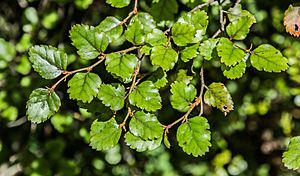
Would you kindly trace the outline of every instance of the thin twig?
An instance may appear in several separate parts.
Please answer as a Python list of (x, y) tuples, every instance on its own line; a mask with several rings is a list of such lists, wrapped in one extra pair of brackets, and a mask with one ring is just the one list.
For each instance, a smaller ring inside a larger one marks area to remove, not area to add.
[(134, 15), (138, 13), (138, 7), (137, 9), (138, 1), (139, 0), (135, 0), (134, 8), (133, 9), (128, 15), (120, 24), (121, 25), (126, 24), (129, 19)]
[(126, 131), (125, 124), (126, 126), (126, 121), (128, 120), (129, 116), (132, 116), (133, 114), (130, 107), (128, 105), (128, 109), (127, 107), (128, 111), (124, 120), (119, 126), (119, 128), (123, 128), (124, 131)]
[(199, 5), (194, 8), (189, 12), (192, 12), (197, 11), (197, 10), (202, 8), (206, 6), (209, 6), (212, 2), (213, 4), (214, 0), (211, 0), (207, 2)]
[(203, 95), (205, 86), (204, 77), (204, 71), (203, 64), (200, 71), (201, 83), (201, 85), (199, 97), (198, 97), (200, 100), (200, 111), (199, 115), (200, 117), (203, 113), (204, 106), (203, 99)]

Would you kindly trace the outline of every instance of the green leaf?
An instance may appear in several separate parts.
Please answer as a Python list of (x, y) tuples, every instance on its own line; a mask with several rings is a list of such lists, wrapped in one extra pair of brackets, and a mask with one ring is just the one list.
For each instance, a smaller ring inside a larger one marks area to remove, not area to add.
[(33, 91), (30, 96), (29, 99), (26, 104), (27, 111), (26, 112), (28, 119), (29, 120), (34, 123), (40, 123), (46, 120), (57, 112), (61, 105), (61, 102), (59, 98), (55, 92), (47, 89), (41, 88), (40, 88)]
[(197, 93), (196, 88), (192, 85), (188, 85), (183, 82), (179, 82), (175, 81), (171, 86), (171, 92), (172, 94), (170, 98), (172, 107), (175, 109), (176, 109), (181, 112), (187, 112), (189, 108), (190, 104), (195, 98)]
[(165, 145), (169, 150), (171, 146), (171, 145), (168, 139), (168, 137), (166, 133), (164, 133), (164, 137), (163, 141)]
[(229, 9), (228, 12), (229, 12), (228, 15), (229, 21), (232, 22), (237, 20), (241, 18), (242, 17), (248, 17), (248, 20), (252, 23), (256, 23), (256, 19), (255, 19), (254, 15), (252, 15), (249, 11), (245, 10), (242, 10), (242, 5), (240, 4), (236, 4), (234, 7)]
[(85, 103), (88, 102), (88, 103), (92, 101), (93, 99), (97, 94), (99, 90), (99, 88), (102, 82), (100, 78), (97, 74), (93, 73), (76, 73), (73, 77), (68, 83), (68, 86), (69, 88), (67, 92), (70, 94), (70, 98), (73, 99), (80, 100)]
[(105, 33), (108, 38), (109, 38), (110, 42), (117, 40), (120, 38), (123, 32), (123, 26), (121, 25), (121, 21), (118, 19), (112, 16), (108, 16), (110, 17), (106, 17), (96, 28), (101, 31)]
[(234, 66), (229, 68), (228, 70), (224, 70), (223, 72), (224, 76), (225, 76), (230, 79), (234, 79), (241, 78), (245, 72), (246, 70), (246, 62), (242, 62), (238, 63), (238, 64)]
[(196, 117), (191, 118), (186, 122), (185, 122), (178, 127), (176, 136), (180, 147), (182, 147), (183, 151), (190, 155), (191, 154), (195, 157), (201, 156), (208, 152), (211, 145), (210, 141), (211, 139), (208, 122), (206, 118), (200, 116), (196, 116)]
[(158, 68), (155, 72), (151, 74), (151, 76), (146, 80), (152, 81), (154, 84), (156, 88), (161, 88), (165, 86), (168, 82), (167, 78), (167, 74), (160, 68)]
[(113, 53), (107, 55), (105, 63), (107, 71), (121, 78), (124, 82), (128, 82), (131, 81), (134, 70), (135, 69), (138, 62), (138, 58), (133, 54), (127, 54)]
[(140, 50), (141, 53), (146, 55), (150, 55), (151, 51), (151, 47), (147, 45), (143, 45), (141, 49)]
[(151, 51), (151, 54), (150, 59), (152, 64), (160, 66), (163, 70), (167, 71), (171, 69), (175, 66), (175, 64), (178, 60), (178, 55), (176, 51), (171, 48), (167, 48), (163, 46), (154, 46)]
[(154, 114), (146, 113), (142, 111), (139, 111), (135, 113), (129, 124), (129, 127), (130, 131), (133, 135), (138, 136), (143, 139), (146, 140), (154, 140), (161, 137), (163, 133), (163, 128), (161, 124), (159, 122)]
[(283, 153), (283, 157), (282, 162), (285, 164), (283, 165), (289, 169), (297, 170), (300, 166), (300, 153), (299, 149), (300, 143), (300, 136), (295, 136), (297, 137), (292, 137), (288, 146), (288, 150)]
[(117, 111), (123, 108), (124, 104), (125, 93), (125, 89), (123, 85), (119, 84), (112, 85), (108, 84), (102, 84), (100, 87), (99, 92), (97, 96), (106, 106), (110, 107), (111, 110)]
[(134, 44), (143, 44), (145, 41), (147, 34), (151, 32), (156, 26), (152, 16), (147, 13), (139, 13), (131, 19), (126, 31), (125, 32), (125, 36), (127, 40)]
[(288, 59), (283, 56), (282, 55), (280, 51), (275, 48), (271, 45), (267, 44), (262, 44), (264, 45), (261, 45), (254, 50), (253, 50), (251, 54), (250, 59), (252, 66), (261, 71), (262, 70), (269, 72), (280, 72), (286, 70), (288, 67), (288, 63), (287, 65)]
[(227, 89), (223, 83), (216, 83), (214, 82), (208, 86), (208, 90), (205, 92), (204, 97), (204, 102), (210, 106), (216, 107), (220, 110), (225, 113), (225, 115), (232, 110), (233, 110), (233, 102), (230, 94)]
[(188, 76), (187, 74), (187, 70), (181, 69), (177, 72), (176, 79), (175, 81), (182, 82), (186, 84), (188, 84), (192, 81), (193, 77), (194, 76)]
[(124, 137), (125, 137), (125, 142), (131, 149), (135, 149), (136, 151), (141, 152), (148, 150), (153, 150), (157, 148), (161, 145), (162, 137), (154, 139), (155, 140), (145, 140), (138, 136), (133, 135), (131, 132), (127, 132)]
[(196, 43), (202, 40), (203, 36), (206, 34), (206, 30), (208, 25), (208, 17), (205, 11), (196, 10), (198, 11), (191, 12), (184, 14), (180, 19), (179, 17), (178, 22), (183, 23), (185, 23), (193, 25), (196, 31), (195, 37), (194, 35), (192, 42), (191, 40), (190, 43)]
[(35, 71), (39, 73), (43, 78), (48, 79), (53, 79), (57, 77), (63, 73), (67, 66), (67, 54), (61, 51), (54, 47), (42, 45), (43, 46), (36, 46), (38, 45), (31, 47), (29, 51), (29, 59), (33, 64), (32, 68), (33, 67)]
[(172, 20), (174, 19), (174, 15), (178, 12), (178, 4), (176, 0), (159, 0), (159, 2), (157, 3), (153, 3), (151, 8), (150, 11), (153, 16), (157, 21), (168, 20)]
[(130, 104), (134, 105), (142, 109), (144, 109), (148, 111), (155, 111), (161, 108), (161, 101), (162, 101), (158, 90), (155, 86), (151, 81), (145, 81), (141, 83), (130, 93), (129, 98), (129, 100)]
[(146, 43), (148, 43), (153, 46), (160, 45), (166, 45), (168, 42), (168, 40), (163, 31), (160, 30), (155, 28), (155, 29), (152, 30), (150, 34), (149, 32), (146, 37)]
[(210, 60), (212, 59), (212, 55), (215, 48), (216, 48), (217, 44), (219, 41), (219, 39), (208, 38), (210, 39), (206, 40), (200, 44), (199, 50), (200, 54), (201, 55), (203, 56), (205, 60)]
[(191, 59), (195, 58), (199, 53), (198, 52), (199, 44), (196, 44), (188, 47), (184, 47), (186, 48), (181, 52), (181, 57), (182, 61), (187, 62)]
[(98, 122), (98, 120), (95, 120), (91, 126), (90, 137), (91, 135), (90, 142), (90, 146), (94, 149), (99, 150), (97, 151), (103, 150), (107, 150), (115, 146), (118, 142), (121, 135), (122, 130), (117, 123), (114, 118), (112, 118), (108, 121), (104, 122)]
[(171, 31), (171, 33), (174, 43), (179, 46), (185, 46), (189, 43), (193, 43), (192, 42), (196, 33), (196, 30), (194, 26), (193, 25), (184, 23), (177, 22), (172, 26)]
[(105, 51), (109, 43), (109, 40), (107, 36), (98, 28), (94, 28), (93, 26), (83, 25), (74, 25), (70, 31), (70, 37), (72, 41), (72, 44), (78, 49), (78, 53), (82, 59), (88, 59), (86, 60), (94, 59), (98, 57), (100, 53)]
[(15, 46), (11, 43), (7, 41), (6, 41), (2, 38), (0, 38), (0, 61), (3, 60), (6, 62), (10, 62), (16, 55), (16, 51)]
[(225, 64), (227, 66), (233, 66), (237, 64), (239, 62), (243, 60), (243, 59), (246, 55), (246, 53), (242, 50), (234, 46), (232, 42), (229, 39), (222, 37), (219, 42), (217, 46), (217, 51), (220, 58), (221, 56), (221, 62)]
[(110, 4), (112, 7), (118, 8), (122, 8), (129, 5), (130, 4), (130, 0), (106, 0), (106, 3)]
[(237, 40), (244, 40), (249, 32), (252, 25), (253, 24), (249, 18), (250, 17), (242, 17), (232, 22), (226, 27), (226, 31), (230, 38)]

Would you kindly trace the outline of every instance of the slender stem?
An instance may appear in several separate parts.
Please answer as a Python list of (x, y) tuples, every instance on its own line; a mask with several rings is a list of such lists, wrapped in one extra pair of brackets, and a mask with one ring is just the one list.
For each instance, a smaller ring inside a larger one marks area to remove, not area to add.
[(199, 97), (198, 97), (200, 100), (200, 111), (199, 115), (200, 117), (203, 113), (204, 106), (203, 99), (203, 95), (205, 86), (204, 77), (204, 71), (203, 64), (200, 71), (201, 83), (201, 85)]
[(120, 24), (121, 25), (126, 24), (129, 19), (134, 15), (138, 13), (138, 7), (137, 9), (138, 1), (139, 0), (135, 0), (134, 8), (133, 9), (128, 15)]
[(136, 84), (137, 75), (139, 74), (140, 67), (141, 61), (139, 60), (136, 68), (134, 72), (133, 79), (132, 83), (128, 92), (127, 96), (132, 92)]
[(221, 29), (218, 29), (212, 37), (213, 38), (215, 38), (222, 32)]
[(112, 53), (119, 53), (124, 54), (129, 52), (140, 48), (140, 46), (135, 46), (122, 50), (114, 52)]
[(207, 2), (199, 5), (194, 8), (189, 12), (192, 12), (197, 11), (197, 10), (202, 8), (206, 6), (209, 6), (212, 2), (213, 4), (214, 0), (211, 0)]
[(126, 131), (125, 124), (126, 126), (126, 121), (128, 120), (129, 116), (132, 116), (132, 112), (130, 107), (126, 108), (128, 109), (128, 111), (124, 120), (119, 126), (119, 128), (123, 128), (124, 131)]

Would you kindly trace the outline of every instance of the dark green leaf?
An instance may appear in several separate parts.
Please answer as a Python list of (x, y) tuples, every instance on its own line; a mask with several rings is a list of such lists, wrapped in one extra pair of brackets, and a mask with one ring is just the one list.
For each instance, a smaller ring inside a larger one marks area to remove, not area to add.
[(151, 10), (150, 11), (153, 16), (157, 21), (168, 20), (172, 20), (174, 19), (174, 15), (178, 12), (178, 4), (176, 0), (159, 0), (159, 2), (157, 3), (152, 4)]
[(194, 86), (192, 85), (188, 85), (183, 82), (179, 82), (175, 81), (171, 86), (171, 92), (172, 94), (170, 98), (172, 107), (175, 109), (176, 109), (181, 112), (187, 112), (189, 108), (190, 104), (195, 99), (197, 92)]
[(134, 105), (142, 109), (144, 109), (148, 111), (155, 111), (161, 108), (161, 101), (162, 101), (158, 90), (155, 86), (151, 81), (145, 81), (141, 83), (131, 92), (131, 93), (129, 96), (129, 100), (130, 104)]
[(40, 123), (46, 120), (57, 112), (61, 105), (61, 102), (59, 98), (54, 91), (53, 91), (46, 89), (41, 88), (37, 89), (32, 92), (26, 105), (27, 110), (26, 113), (28, 117), (28, 120), (35, 123)]
[(195, 58), (199, 53), (198, 52), (199, 44), (196, 44), (188, 47), (184, 47), (186, 48), (181, 52), (181, 57), (182, 61), (187, 62), (191, 59)]
[(227, 66), (233, 66), (237, 64), (239, 62), (243, 60), (246, 55), (246, 53), (242, 50), (234, 46), (232, 42), (229, 39), (225, 38), (222, 37), (219, 42), (217, 46), (217, 51), (220, 58), (221, 56), (221, 62), (225, 64)]
[(131, 133), (135, 136), (139, 136), (141, 138), (145, 140), (154, 140), (161, 137), (163, 133), (163, 128), (161, 124), (159, 122), (154, 114), (146, 113), (142, 111), (139, 111), (135, 113), (129, 124), (129, 128)]
[(68, 83), (68, 88), (69, 86), (68, 93), (70, 94), (70, 98), (73, 99), (80, 100), (85, 103), (88, 102), (88, 103), (92, 101), (93, 99), (97, 94), (99, 90), (99, 88), (102, 82), (100, 78), (97, 74), (93, 73), (76, 73), (73, 77)]
[(186, 122), (180, 125), (178, 129), (177, 130), (177, 134), (176, 134), (178, 142), (180, 147), (182, 147), (183, 151), (190, 155), (191, 154), (196, 157), (204, 155), (205, 153), (209, 151), (209, 148), (211, 145), (210, 141), (211, 139), (208, 122), (206, 118), (200, 116), (196, 116), (196, 117), (191, 118)]
[(107, 150), (115, 146), (118, 142), (121, 135), (122, 130), (117, 123), (114, 118), (112, 118), (108, 121), (104, 122), (98, 122), (98, 120), (95, 120), (91, 126), (90, 137), (91, 135), (90, 142), (90, 146), (94, 149), (99, 150), (97, 151), (103, 150)]
[(171, 34), (175, 44), (179, 46), (185, 46), (189, 43), (192, 43), (196, 33), (196, 29), (195, 28), (192, 24), (176, 22), (172, 27), (171, 30)]
[(104, 104), (112, 109), (112, 110), (117, 111), (123, 108), (124, 104), (125, 93), (125, 89), (123, 85), (119, 84), (112, 85), (108, 84), (102, 84), (100, 87), (99, 92), (97, 97), (101, 100), (102, 100), (103, 104)]
[(46, 46), (42, 45), (43, 46), (36, 46), (38, 45), (31, 47), (29, 51), (29, 60), (33, 63), (33, 67), (35, 71), (39, 73), (43, 78), (48, 79), (53, 79), (57, 77), (63, 73), (67, 66), (67, 54), (55, 48), (50, 46)]
[(225, 76), (230, 79), (234, 79), (241, 78), (245, 72), (246, 70), (246, 64), (245, 62), (242, 62), (238, 63), (238, 64), (234, 66), (229, 68), (228, 70), (224, 70), (223, 72), (224, 76)]
[(233, 110), (233, 102), (230, 94), (227, 89), (223, 83), (216, 83), (214, 82), (208, 86), (208, 90), (205, 92), (204, 97), (204, 102), (210, 106), (216, 107), (226, 114), (232, 110)]
[(283, 157), (282, 161), (287, 168), (290, 169), (296, 170), (297, 169), (300, 167), (300, 152), (299, 148), (300, 144), (300, 136), (296, 136), (298, 137), (292, 137), (288, 146), (288, 150), (283, 153)]
[(134, 149), (139, 152), (142, 152), (148, 150), (153, 150), (157, 148), (161, 145), (162, 137), (154, 139), (155, 140), (145, 140), (138, 136), (133, 135), (131, 132), (127, 132), (124, 137), (125, 137), (125, 142), (130, 148)]
[(88, 60), (97, 58), (98, 57), (100, 53), (105, 51), (109, 43), (109, 40), (107, 36), (98, 28), (94, 28), (93, 26), (83, 25), (74, 25), (71, 30), (70, 33), (70, 37), (72, 41), (72, 44), (78, 49), (78, 53), (82, 59), (88, 59)]
[(107, 55), (105, 63), (107, 71), (121, 78), (125, 82), (129, 82), (131, 81), (134, 70), (136, 67), (138, 60), (138, 58), (133, 54), (127, 54), (113, 53)]
[(288, 67), (288, 63), (287, 65), (288, 59), (283, 56), (282, 56), (281, 52), (272, 46), (268, 44), (264, 44), (262, 45), (261, 45), (254, 50), (253, 50), (251, 54), (250, 59), (252, 66), (261, 71), (262, 70), (269, 72), (280, 72), (286, 70)]
[(110, 4), (112, 7), (121, 8), (122, 8), (129, 5), (130, 4), (130, 0), (106, 0), (106, 3)]
[(171, 48), (167, 48), (163, 46), (154, 46), (151, 51), (151, 54), (150, 59), (152, 64), (160, 66), (163, 70), (167, 71), (173, 68), (175, 64), (178, 60), (178, 55), (176, 51)]

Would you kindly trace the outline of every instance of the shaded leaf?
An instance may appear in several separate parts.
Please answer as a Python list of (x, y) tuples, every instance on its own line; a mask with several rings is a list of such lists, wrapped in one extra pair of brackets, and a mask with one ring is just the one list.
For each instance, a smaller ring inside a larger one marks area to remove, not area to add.
[(154, 46), (151, 51), (151, 54), (150, 59), (152, 64), (160, 66), (163, 70), (167, 71), (171, 69), (175, 66), (175, 64), (178, 60), (178, 55), (176, 51), (171, 48), (167, 48), (163, 46)]
[(195, 98), (197, 93), (196, 88), (192, 85), (188, 85), (183, 82), (179, 82), (175, 81), (171, 86), (171, 92), (172, 94), (170, 98), (172, 107), (175, 109), (176, 109), (181, 112), (187, 112), (191, 103), (192, 103)]
[(155, 140), (145, 140), (138, 136), (133, 135), (131, 132), (127, 132), (124, 137), (125, 137), (125, 142), (131, 149), (135, 149), (136, 151), (141, 152), (149, 150), (153, 150), (157, 148), (161, 145), (162, 137), (154, 139)]
[(117, 123), (114, 118), (112, 118), (108, 121), (104, 122), (98, 122), (98, 120), (95, 120), (91, 126), (90, 137), (91, 135), (90, 142), (90, 146), (94, 149), (99, 150), (97, 151), (103, 150), (107, 150), (115, 146), (118, 142), (121, 135), (122, 130)]
[(283, 154), (283, 157), (282, 161), (287, 168), (290, 169), (296, 170), (297, 169), (300, 167), (300, 153), (299, 149), (300, 143), (300, 136), (296, 136), (298, 137), (293, 137), (290, 139), (290, 143), (289, 143), (287, 151), (286, 150)]
[(106, 69), (109, 72), (121, 78), (125, 82), (127, 82), (131, 81), (134, 70), (136, 67), (138, 60), (138, 58), (133, 54), (129, 54), (111, 53), (113, 54), (108, 54), (105, 61)]
[(223, 83), (218, 83), (214, 82), (208, 86), (208, 90), (205, 92), (204, 97), (204, 102), (210, 106), (216, 107), (220, 110), (225, 113), (225, 115), (232, 110), (233, 110), (233, 102), (230, 94), (227, 89)]
[(59, 98), (55, 92), (47, 89), (41, 88), (34, 90), (30, 95), (29, 99), (26, 104), (27, 111), (26, 112), (27, 117), (28, 115), (28, 120), (29, 120), (34, 123), (39, 123), (43, 122), (53, 115), (57, 112), (61, 105), (61, 102)]
[(119, 84), (113, 84), (115, 85), (107, 84), (102, 84), (100, 87), (99, 92), (97, 96), (106, 106), (110, 107), (111, 110), (117, 111), (123, 108), (124, 104), (125, 93), (125, 89), (123, 85)]
[(232, 42), (229, 39), (225, 38), (222, 37), (219, 41), (218, 45), (217, 46), (217, 51), (220, 58), (221, 56), (221, 62), (225, 64), (227, 66), (233, 66), (237, 64), (239, 62), (243, 60), (243, 59), (246, 55), (246, 53), (242, 50), (234, 46)]
[(73, 99), (80, 100), (85, 103), (88, 102), (88, 103), (92, 101), (95, 96), (96, 96), (99, 90), (99, 88), (102, 82), (100, 78), (97, 74), (93, 73), (76, 73), (68, 83), (68, 88), (69, 86), (68, 93), (70, 94), (70, 98)]
[(230, 79), (234, 79), (241, 78), (245, 72), (246, 70), (246, 64), (245, 62), (242, 62), (238, 63), (238, 64), (234, 66), (229, 68), (228, 70), (224, 70), (223, 72), (224, 76), (225, 76)]
[(261, 45), (254, 50), (253, 50), (251, 54), (250, 59), (252, 66), (261, 71), (262, 70), (269, 72), (280, 72), (286, 70), (288, 67), (288, 63), (287, 65), (288, 59), (283, 56), (282, 55), (280, 51), (275, 48), (271, 45), (267, 44), (262, 44), (264, 45)]
[(94, 28), (93, 26), (83, 25), (75, 25), (71, 28), (70, 33), (70, 37), (72, 41), (72, 44), (78, 49), (78, 53), (82, 59), (88, 59), (86, 60), (94, 59), (98, 57), (100, 53), (105, 51), (109, 43), (109, 40), (107, 36), (98, 28)]
[(155, 86), (151, 81), (145, 81), (141, 83), (130, 93), (129, 98), (129, 100), (130, 104), (131, 104), (145, 110), (150, 111), (155, 111), (161, 108), (161, 101), (162, 101), (158, 90)]
[(159, 0), (159, 2), (155, 3), (153, 3), (150, 11), (154, 18), (159, 21), (166, 20), (172, 20), (174, 19), (174, 15), (178, 12), (178, 4), (176, 0)]
[(188, 47), (184, 47), (186, 48), (181, 52), (181, 57), (182, 61), (187, 62), (191, 59), (195, 58), (199, 53), (198, 54), (198, 50), (199, 44), (196, 44)]
[(199, 50), (200, 54), (201, 55), (203, 56), (205, 60), (210, 60), (212, 59), (212, 55), (213, 51), (216, 47), (219, 40), (219, 39), (208, 38), (210, 39), (206, 40), (200, 44)]
[(194, 26), (190, 24), (177, 22), (172, 26), (171, 31), (171, 35), (173, 40), (176, 45), (181, 46), (185, 46), (189, 43), (193, 43), (192, 42), (196, 33), (196, 30)]
[(158, 68), (155, 72), (151, 74), (151, 76), (147, 79), (150, 81), (152, 81), (155, 86), (155, 87), (159, 88), (164, 87), (167, 83), (168, 82), (167, 78), (167, 74), (160, 68)]
[(106, 0), (106, 3), (110, 4), (112, 7), (121, 8), (122, 8), (129, 5), (130, 4), (130, 0)]
[(204, 155), (205, 153), (209, 151), (209, 148), (211, 145), (210, 141), (211, 139), (208, 122), (206, 118), (200, 116), (196, 116), (196, 117), (191, 118), (186, 122), (185, 122), (178, 127), (176, 136), (179, 146), (182, 147), (183, 151), (188, 154), (190, 155), (191, 154), (195, 157)]
[(129, 124), (129, 128), (131, 133), (135, 136), (138, 136), (144, 140), (154, 140), (161, 137), (163, 133), (163, 128), (162, 126), (154, 114), (146, 113), (142, 111), (139, 111), (135, 113)]
[(42, 45), (43, 46), (36, 46), (38, 45), (31, 47), (29, 51), (29, 59), (33, 65), (34, 70), (40, 74), (43, 78), (48, 79), (53, 79), (57, 77), (63, 73), (67, 66), (67, 54), (61, 51), (54, 47)]

